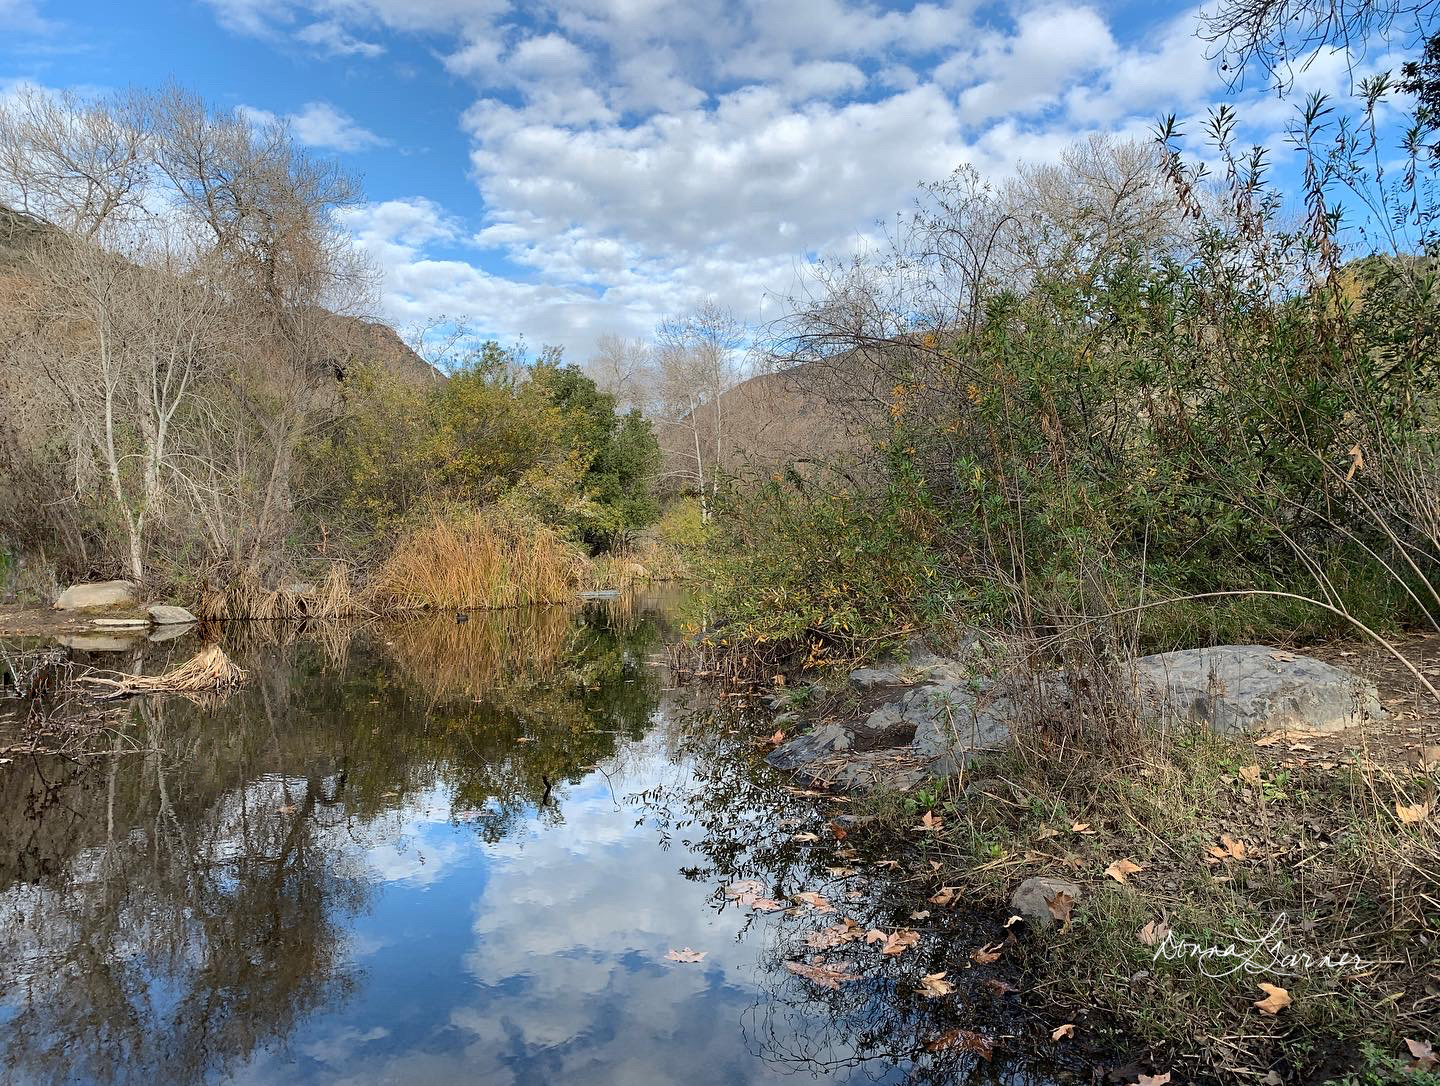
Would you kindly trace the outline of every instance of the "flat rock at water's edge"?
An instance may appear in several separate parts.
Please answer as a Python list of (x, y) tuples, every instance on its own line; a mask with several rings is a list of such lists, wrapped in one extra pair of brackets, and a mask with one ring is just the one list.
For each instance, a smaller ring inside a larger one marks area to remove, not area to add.
[(852, 742), (850, 731), (840, 724), (831, 724), (813, 730), (782, 744), (769, 754), (766, 760), (771, 764), (783, 770), (796, 770), (842, 751), (850, 749)]
[(163, 604), (154, 604), (149, 607), (147, 612), (151, 621), (158, 626), (180, 625), (193, 623), (197, 621), (196, 616), (183, 607)]
[(69, 586), (54, 602), (53, 609), (65, 611), (83, 611), (132, 606), (136, 601), (136, 587), (133, 582), (121, 580), (86, 583)]

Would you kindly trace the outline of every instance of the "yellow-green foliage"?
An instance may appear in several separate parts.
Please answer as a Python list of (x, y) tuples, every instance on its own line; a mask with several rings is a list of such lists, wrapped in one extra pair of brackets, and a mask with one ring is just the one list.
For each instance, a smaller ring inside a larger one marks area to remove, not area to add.
[(705, 545), (709, 537), (708, 526), (705, 521), (700, 503), (696, 498), (687, 496), (674, 501), (664, 511), (654, 530), (660, 541), (672, 547), (684, 549), (697, 549)]
[(581, 548), (565, 540), (555, 529), (512, 507), (492, 506), (436, 518), (404, 535), (376, 571), (368, 588), (375, 607), (386, 609), (482, 609), (571, 600), (589, 580), (589, 561)]

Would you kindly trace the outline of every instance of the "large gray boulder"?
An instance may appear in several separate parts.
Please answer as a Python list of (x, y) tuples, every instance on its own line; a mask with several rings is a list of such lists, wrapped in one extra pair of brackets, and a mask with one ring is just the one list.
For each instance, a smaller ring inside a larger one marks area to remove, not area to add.
[(1142, 706), (1166, 722), (1198, 722), (1222, 733), (1275, 731), (1286, 729), (1322, 732), (1344, 729), (1363, 720), (1385, 717), (1373, 684), (1352, 673), (1310, 657), (1263, 646), (1249, 645), (1184, 650), (1145, 657), (1135, 661), (1136, 691)]
[(103, 582), (87, 583), (72, 585), (59, 595), (53, 605), (54, 609), (64, 611), (91, 611), (133, 606), (136, 601), (136, 584), (122, 579)]
[(968, 684), (939, 683), (910, 690), (902, 701), (906, 718), (915, 724), (915, 732), (910, 744), (912, 753), (929, 766), (930, 776), (947, 779), (975, 760), (978, 754), (1001, 747), (1010, 737), (1012, 724), (1022, 712), (1022, 693), (997, 684), (983, 683), (974, 689)]

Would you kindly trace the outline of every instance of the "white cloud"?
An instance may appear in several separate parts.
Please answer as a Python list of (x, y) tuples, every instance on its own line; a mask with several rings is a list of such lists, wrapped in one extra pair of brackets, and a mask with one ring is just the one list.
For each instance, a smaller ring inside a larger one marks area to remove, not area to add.
[[(1194, 9), (1121, 34), (1100, 8), (1082, 0), (1041, 0), (1000, 9), (971, 0), (927, 0), (893, 11), (866, 0), (556, 0), (514, 5), (502, 0), (210, 0), (246, 33), (314, 37), (313, 43), (383, 43), (385, 33), (423, 33), (445, 71), (472, 84), (476, 96), (458, 122), (471, 141), (470, 174), (479, 196), (463, 225), (423, 237), (398, 225), (394, 203), (370, 209), (361, 239), (387, 270), (386, 300), (394, 316), (467, 311), (500, 326), (583, 354), (600, 331), (644, 333), (657, 317), (713, 295), (756, 317), (768, 296), (788, 291), (802, 262), (817, 252), (846, 252), (909, 202), (916, 187), (968, 161), (990, 177), (1012, 171), (1018, 160), (1054, 160), (1067, 143), (1101, 130), (1143, 137), (1154, 116), (1172, 109), (1191, 117), (1224, 90), (1195, 33)], [(1271, 106), (1250, 94), (1259, 138), (1275, 130)], [(398, 203), (444, 221), (439, 209), (409, 198)], [(330, 147), (356, 143), (331, 133)]]
[(288, 124), (298, 141), (307, 147), (343, 152), (359, 151), (387, 145), (389, 141), (358, 124), (354, 119), (327, 102), (310, 102), (301, 107), (299, 111), (281, 116), (273, 112), (244, 105), (238, 106), (238, 112), (255, 126), (283, 121)]
[(296, 39), (323, 52), (335, 56), (351, 56), (376, 57), (386, 52), (382, 45), (361, 39), (352, 34), (336, 21), (324, 20), (307, 25), (296, 33)]
[(36, 0), (0, 0), (0, 31), (15, 32), (39, 32), (49, 29), (50, 25), (40, 14)]

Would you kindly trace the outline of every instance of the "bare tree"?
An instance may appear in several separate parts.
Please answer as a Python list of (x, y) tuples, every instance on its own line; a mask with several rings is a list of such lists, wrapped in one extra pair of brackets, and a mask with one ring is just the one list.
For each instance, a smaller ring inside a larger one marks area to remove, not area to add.
[(66, 405), (74, 423), (70, 474), (79, 495), (101, 478), (124, 539), (122, 564), (137, 578), (145, 572), (147, 544), (158, 516), (190, 510), (212, 559), (257, 571), (279, 556), (295, 506), (294, 462), (301, 442), (337, 417), (337, 380), (353, 357), (369, 350), (363, 326), (344, 315), (364, 311), (373, 297), (374, 273), (336, 224), (333, 212), (359, 195), (354, 179), (300, 149), (283, 123), (255, 128), (232, 113), (210, 111), (201, 100), (172, 86), (157, 94), (131, 93), (91, 102), (28, 90), (0, 112), (0, 199), (14, 198), (59, 228), (31, 260), (28, 321), (10, 353), (8, 370), (42, 376)]
[(746, 334), (744, 324), (727, 308), (709, 301), (687, 314), (664, 320), (657, 331), (657, 343), (654, 354), (661, 418), (672, 445), (680, 434), (688, 451), (676, 461), (687, 465), (681, 472), (701, 498), (703, 516), (709, 517), (719, 478), (730, 444), (723, 396), (741, 379), (741, 365)]
[(224, 297), (170, 253), (130, 253), (122, 256), (87, 241), (59, 238), (33, 261), (34, 288), (28, 296), (33, 329), (25, 346), (68, 404), (70, 422), (81, 445), (75, 450), (77, 463), (93, 457), (101, 469), (106, 489), (124, 530), (126, 572), (137, 580), (144, 578), (147, 528), (173, 495), (184, 451), (175, 437), (195, 392), (219, 361), (218, 328)]
[(586, 362), (585, 369), (600, 389), (614, 396), (619, 410), (635, 408), (648, 415), (654, 413), (657, 378), (655, 360), (649, 345), (643, 339), (607, 334), (597, 340), (595, 353)]
[(1304, 68), (1323, 47), (1346, 51), (1350, 64), (1363, 55), (1373, 35), (1389, 42), (1393, 34), (1410, 44), (1428, 39), (1438, 0), (1222, 0), (1201, 14), (1201, 36), (1210, 43), (1223, 71), (1237, 84), (1252, 65), (1256, 65), (1281, 88), (1289, 87), (1297, 61)]
[(23, 84), (11, 97), (0, 101), (0, 201), (30, 213), (72, 234), (89, 239), (107, 229), (141, 214), (153, 176), (148, 109), (142, 96), (128, 94), (87, 102), (68, 92), (56, 94)]

